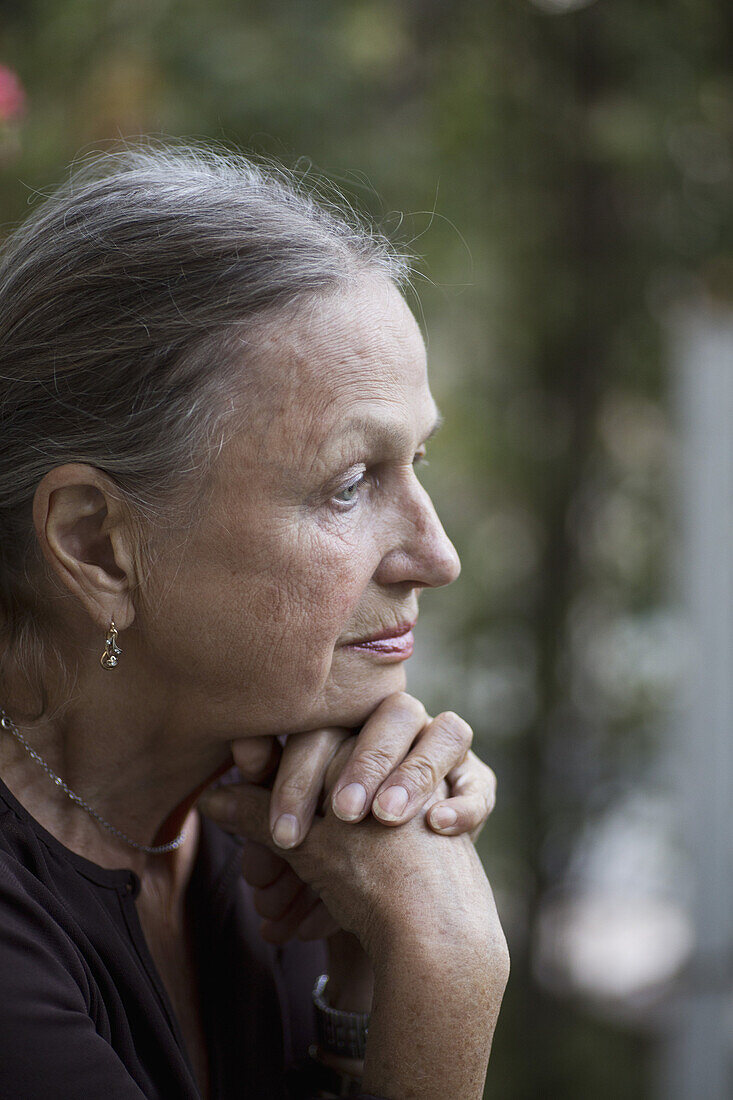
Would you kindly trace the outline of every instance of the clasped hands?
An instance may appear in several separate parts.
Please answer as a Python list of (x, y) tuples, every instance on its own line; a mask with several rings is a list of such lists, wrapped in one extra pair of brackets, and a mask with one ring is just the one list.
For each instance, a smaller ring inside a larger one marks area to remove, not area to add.
[[(284, 746), (275, 738), (247, 738), (232, 743), (234, 761), (247, 784), (271, 785), (269, 823), (275, 845), (286, 850), (295, 847), (305, 838), (315, 817), (329, 800), (334, 813), (344, 821), (359, 822), (369, 815), (386, 826), (401, 826), (422, 812), (429, 828), (444, 836), (469, 833), (474, 842), (495, 804), (496, 776), (471, 750), (472, 732), (467, 723), (450, 711), (430, 719), (420, 701), (401, 691), (385, 698), (356, 734), (346, 729), (324, 728), (288, 736)], [(325, 938), (340, 929), (317, 894), (302, 881), (287, 861), (269, 848), (251, 839), (244, 842), (243, 875), (253, 889), (255, 906), (263, 921), (260, 931), (263, 938), (278, 945), (294, 937), (304, 940)], [(204, 811), (225, 826), (236, 827), (238, 806), (236, 786), (222, 788), (206, 796), (202, 804)]]

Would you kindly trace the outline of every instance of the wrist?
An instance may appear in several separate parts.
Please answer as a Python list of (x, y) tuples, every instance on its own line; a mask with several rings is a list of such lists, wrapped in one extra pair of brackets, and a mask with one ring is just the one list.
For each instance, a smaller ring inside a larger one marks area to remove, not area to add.
[(443, 948), (438, 941), (422, 937), (392, 944), (375, 963), (375, 992), (366, 1051), (363, 1090), (378, 1095), (418, 1095), (425, 1100), (443, 1100), (447, 1096), (459, 1096), (464, 1100), (478, 1100), (483, 1090), (493, 1035), (508, 974), (505, 946), (501, 957), (487, 945), (486, 939)]
[(437, 983), (445, 979), (445, 975), (452, 972), (461, 974), (475, 967), (482, 971), (490, 958), (485, 942), (463, 941), (446, 943), (444, 939), (420, 933), (386, 936), (381, 939), (373, 957), (375, 981), (375, 996), (384, 983), (409, 974), (415, 981)]
[(497, 941), (496, 928), (478, 920), (468, 922), (448, 916), (442, 920), (424, 911), (413, 921), (401, 914), (395, 921), (381, 923), (369, 938), (366, 948), (375, 976), (404, 966), (427, 971), (456, 968), (464, 959), (479, 964), (488, 962), (496, 951), (505, 944), (499, 928), (501, 943)]
[(374, 988), (374, 972), (371, 962), (355, 936), (342, 931), (331, 936), (328, 941), (328, 1002), (334, 1009), (351, 1012), (369, 1012), (371, 1008)]

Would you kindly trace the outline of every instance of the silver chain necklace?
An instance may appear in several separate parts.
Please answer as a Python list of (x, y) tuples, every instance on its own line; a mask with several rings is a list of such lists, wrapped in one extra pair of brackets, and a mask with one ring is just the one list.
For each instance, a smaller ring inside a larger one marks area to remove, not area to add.
[(30, 745), (4, 710), (0, 706), (0, 727), (12, 734), (32, 759), (39, 763), (56, 785), (64, 791), (68, 798), (82, 809), (102, 826), (123, 842), (135, 849), (151, 855), (164, 854), (175, 850), (181, 846), (186, 836), (186, 827), (184, 826), (176, 837), (168, 843), (156, 846), (145, 845), (135, 841), (103, 818), (77, 794), (71, 790), (68, 786)]

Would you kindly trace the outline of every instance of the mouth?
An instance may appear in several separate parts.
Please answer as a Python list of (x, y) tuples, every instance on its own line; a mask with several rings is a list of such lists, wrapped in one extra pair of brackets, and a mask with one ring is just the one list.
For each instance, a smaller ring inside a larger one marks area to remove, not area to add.
[(345, 643), (344, 648), (363, 651), (390, 656), (397, 659), (407, 659), (412, 653), (414, 645), (413, 630), (416, 620), (409, 622), (402, 623), (369, 636)]

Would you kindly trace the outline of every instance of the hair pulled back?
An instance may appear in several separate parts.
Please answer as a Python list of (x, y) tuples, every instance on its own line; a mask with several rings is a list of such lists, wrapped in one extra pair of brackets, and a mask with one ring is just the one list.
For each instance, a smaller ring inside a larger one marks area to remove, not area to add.
[(88, 463), (107, 473), (131, 509), (150, 530), (183, 517), (173, 504), (196, 491), (221, 446), (235, 373), (246, 369), (232, 347), (248, 326), (315, 295), (331, 292), (371, 268), (400, 283), (407, 276), (407, 262), (382, 235), (339, 204), (323, 199), (281, 167), (257, 164), (243, 156), (200, 148), (149, 145), (100, 155), (72, 173), (65, 186), (44, 200), (6, 242), (0, 257), (0, 686), (10, 661), (47, 704), (43, 672), (51, 659), (68, 672), (68, 664), (53, 638), (48, 603), (39, 597), (38, 580), (44, 565), (32, 523), (32, 502), (38, 482), (53, 467), (70, 462)]

